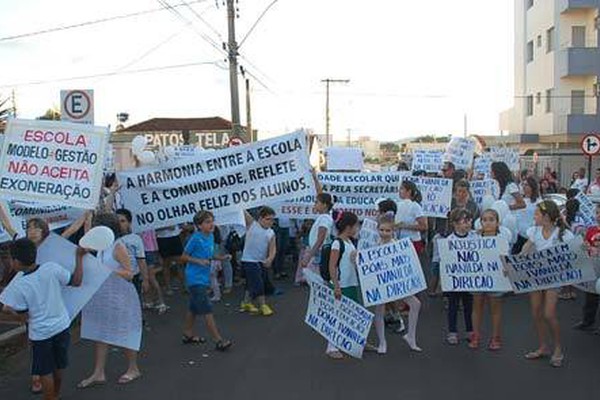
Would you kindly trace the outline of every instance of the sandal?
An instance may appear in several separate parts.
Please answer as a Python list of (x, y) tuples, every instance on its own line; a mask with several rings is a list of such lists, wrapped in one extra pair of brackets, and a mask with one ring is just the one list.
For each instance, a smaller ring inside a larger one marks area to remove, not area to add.
[(474, 349), (474, 350), (479, 348), (480, 339), (480, 335), (478, 333), (474, 332), (473, 332), (469, 334), (468, 341), (468, 346), (470, 349)]
[(333, 351), (331, 352), (327, 352), (326, 355), (330, 358), (334, 360), (342, 360), (345, 358), (343, 354), (339, 351)]
[(501, 337), (493, 337), (490, 342), (488, 348), (488, 350), (493, 351), (497, 351), (501, 350), (502, 346), (502, 342), (500, 338)]
[(30, 390), (32, 394), (41, 394), (43, 391), (41, 381), (39, 377), (35, 378), (32, 378), (32, 381)]
[(545, 358), (549, 356), (549, 354), (542, 351), (538, 349), (539, 350), (531, 351), (524, 355), (525, 359), (530, 360), (536, 360)]
[(372, 353), (378, 352), (378, 347), (375, 346), (369, 343), (368, 342), (365, 346), (364, 351), (367, 352), (374, 352)]
[(128, 384), (140, 378), (141, 378), (142, 374), (141, 373), (137, 373), (139, 374), (131, 376), (125, 374), (121, 376), (117, 382), (119, 384), (123, 385)]
[(185, 344), (202, 344), (206, 342), (206, 339), (198, 336), (188, 336), (184, 334), (182, 337), (182, 343)]
[(106, 384), (106, 380), (83, 380), (77, 384), (77, 388), (80, 389), (86, 389), (98, 386), (102, 386), (102, 385)]
[(221, 340), (217, 342), (215, 348), (219, 351), (224, 352), (230, 348), (233, 344), (231, 341), (227, 340)]

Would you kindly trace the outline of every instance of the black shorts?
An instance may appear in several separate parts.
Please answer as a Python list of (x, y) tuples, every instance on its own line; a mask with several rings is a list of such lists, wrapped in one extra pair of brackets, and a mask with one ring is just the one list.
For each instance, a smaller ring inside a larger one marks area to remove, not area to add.
[(175, 236), (173, 237), (161, 238), (157, 238), (158, 245), (160, 254), (162, 258), (178, 257), (182, 255), (184, 250), (181, 240), (179, 236)]
[(64, 370), (68, 365), (68, 349), (70, 341), (70, 336), (69, 327), (63, 331), (47, 339), (38, 341), (31, 341), (32, 345), (32, 367), (31, 374), (43, 376), (51, 374), (56, 370)]

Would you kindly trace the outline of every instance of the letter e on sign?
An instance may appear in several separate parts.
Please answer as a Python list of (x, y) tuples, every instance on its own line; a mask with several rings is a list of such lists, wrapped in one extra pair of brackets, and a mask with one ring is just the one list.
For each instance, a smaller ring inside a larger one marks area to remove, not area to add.
[(581, 144), (581, 148), (584, 154), (590, 156), (598, 155), (600, 152), (600, 136), (593, 134), (587, 134), (582, 140)]
[(60, 94), (61, 96), (61, 120), (66, 121), (79, 123), (92, 124), (94, 123), (94, 115), (93, 90), (61, 90)]

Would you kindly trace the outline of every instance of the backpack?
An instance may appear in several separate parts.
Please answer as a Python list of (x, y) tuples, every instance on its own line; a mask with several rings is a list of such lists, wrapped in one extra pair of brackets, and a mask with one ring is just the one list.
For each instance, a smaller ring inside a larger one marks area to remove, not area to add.
[(322, 246), (320, 262), (319, 266), (320, 272), (321, 277), (328, 283), (331, 279), (329, 268), (329, 264), (332, 244), (336, 241), (340, 242), (339, 256), (336, 267), (339, 268), (339, 264), (345, 249), (345, 244), (343, 240), (339, 239), (335, 239), (330, 243)]
[(227, 237), (225, 241), (225, 249), (231, 254), (232, 254), (239, 251), (243, 248), (243, 242), (236, 231), (232, 230)]

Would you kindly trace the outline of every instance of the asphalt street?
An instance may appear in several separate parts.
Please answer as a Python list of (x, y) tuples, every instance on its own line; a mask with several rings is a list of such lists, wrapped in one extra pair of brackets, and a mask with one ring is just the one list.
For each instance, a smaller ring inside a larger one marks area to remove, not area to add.
[[(240, 314), (237, 309), (241, 293), (233, 293), (216, 306), (216, 319), (224, 335), (235, 341), (234, 347), (227, 353), (216, 352), (212, 344), (192, 346), (180, 344), (182, 319), (187, 300), (181, 293), (169, 298), (172, 307), (166, 315), (148, 315), (149, 329), (144, 334), (140, 364), (143, 374), (142, 378), (127, 385), (119, 385), (115, 382), (125, 369), (125, 361), (122, 353), (114, 348), (109, 355), (106, 385), (83, 390), (77, 389), (76, 384), (91, 372), (93, 365), (93, 346), (84, 341), (71, 346), (71, 363), (66, 375), (62, 399), (173, 399), (177, 398), (204, 399), (360, 399), (371, 398), (388, 399), (502, 399), (600, 399), (600, 337), (570, 329), (580, 316), (582, 296), (576, 301), (561, 301), (559, 310), (563, 333), (566, 361), (562, 369), (552, 369), (546, 361), (528, 361), (523, 358), (524, 353), (535, 348), (535, 337), (529, 313), (528, 299), (524, 296), (506, 298), (504, 312), (504, 347), (499, 353), (492, 353), (483, 348), (477, 351), (468, 349), (465, 341), (455, 347), (444, 344), (445, 314), (441, 299), (425, 299), (418, 330), (419, 345), (425, 350), (420, 354), (411, 352), (399, 335), (388, 332), (388, 354), (384, 356), (367, 353), (363, 360), (330, 360), (324, 356), (325, 341), (303, 323), (308, 289), (283, 285), (284, 295), (270, 299), (276, 312), (271, 318)], [(0, 399), (35, 399), (28, 391), (29, 379), (27, 353), (13, 361), (12, 371), (1, 376)]]

